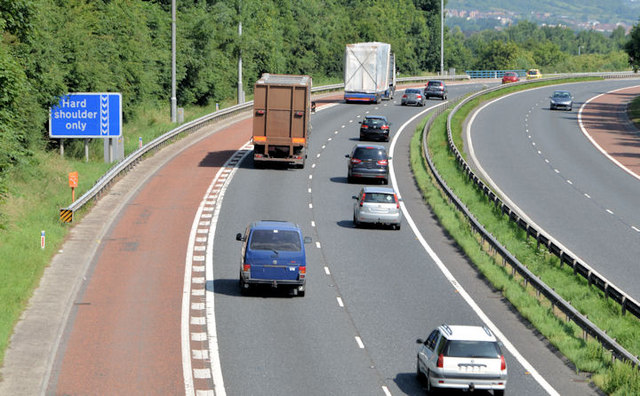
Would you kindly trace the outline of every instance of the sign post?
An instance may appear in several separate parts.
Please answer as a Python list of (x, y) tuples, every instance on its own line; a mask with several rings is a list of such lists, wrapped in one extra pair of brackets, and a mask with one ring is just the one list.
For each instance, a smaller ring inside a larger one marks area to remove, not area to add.
[(72, 192), (72, 202), (75, 202), (75, 189), (78, 185), (79, 178), (78, 173), (77, 171), (73, 172), (70, 172), (68, 176), (69, 176), (69, 187), (71, 188)]
[[(50, 108), (49, 127), (49, 137), (54, 138), (82, 138), (86, 139), (95, 138), (116, 138), (122, 136), (122, 99), (120, 93), (71, 93), (61, 97), (58, 104)], [(85, 153), (88, 157), (88, 146), (85, 146)], [(63, 149), (61, 143), (61, 154)]]

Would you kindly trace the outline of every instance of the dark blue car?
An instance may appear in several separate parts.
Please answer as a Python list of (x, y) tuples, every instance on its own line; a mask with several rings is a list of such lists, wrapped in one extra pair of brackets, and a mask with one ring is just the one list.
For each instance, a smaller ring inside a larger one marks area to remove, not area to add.
[(264, 220), (252, 223), (246, 229), (244, 234), (238, 233), (235, 239), (243, 242), (239, 281), (241, 292), (245, 295), (253, 285), (266, 285), (276, 288), (280, 287), (289, 288), (293, 295), (304, 296), (306, 291), (306, 257), (304, 244), (311, 242), (311, 237), (303, 237), (300, 227), (292, 223), (283, 221)]

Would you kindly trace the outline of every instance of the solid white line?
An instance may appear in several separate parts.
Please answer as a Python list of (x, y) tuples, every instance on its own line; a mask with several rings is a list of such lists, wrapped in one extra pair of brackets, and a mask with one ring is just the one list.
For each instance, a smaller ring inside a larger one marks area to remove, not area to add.
[(640, 232), (640, 229), (635, 226), (631, 226), (631, 228), (637, 232)]
[[(205, 282), (205, 277), (192, 277), (192, 263), (194, 259), (193, 253), (196, 242), (207, 242), (208, 249), (206, 259), (207, 272), (206, 276), (213, 280), (212, 264), (213, 238), (223, 196), (226, 189), (226, 182), (222, 187), (218, 196), (219, 201), (213, 216), (212, 224), (205, 237), (195, 235), (203, 233), (198, 227), (200, 219), (204, 211), (213, 211), (212, 207), (204, 207), (210, 205), (209, 196), (224, 172), (229, 175), (229, 181), (236, 169), (229, 170), (225, 167), (233, 160), (237, 163), (251, 151), (247, 151), (237, 161), (234, 155), (216, 174), (208, 188), (194, 218), (188, 242), (188, 247), (185, 262), (185, 274), (183, 290), (181, 321), (181, 340), (183, 375), (185, 388), (185, 395), (190, 396), (195, 395), (191, 362), (191, 355), (190, 340), (197, 341), (209, 340), (209, 353), (211, 357), (210, 361), (212, 365), (213, 380), (218, 395), (226, 395), (220, 367), (216, 333), (213, 297), (213, 292), (205, 293), (203, 289), (191, 290), (191, 284), (201, 284)], [(209, 333), (189, 333), (190, 312), (189, 307), (191, 296), (206, 295), (207, 330)]]
[(623, 170), (630, 175), (636, 179), (640, 180), (640, 175), (636, 174), (626, 167), (603, 149), (593, 138), (588, 132), (584, 126), (582, 119), (582, 113), (584, 108), (592, 101), (604, 95), (620, 91), (622, 90), (634, 88), (640, 86), (640, 84), (636, 86), (626, 87), (614, 90), (604, 93), (600, 94), (589, 99), (581, 106), (578, 112), (578, 123), (580, 128), (582, 132), (597, 149), (606, 157)]
[[(414, 222), (405, 205), (403, 200), (399, 202), (405, 219), (411, 228), (414, 234), (420, 243), (443, 274), (466, 302), (476, 313), (479, 317), (503, 343), (506, 349), (518, 360), (525, 370), (529, 371), (534, 379), (551, 395), (560, 395), (537, 371), (520, 353), (515, 347), (489, 318), (462, 287), (427, 242)], [(393, 157), (396, 142), (405, 128), (418, 117), (422, 115), (433, 108), (433, 107), (420, 112), (403, 124), (393, 138), (391, 143), (389, 156)], [(390, 171), (393, 188), (397, 190), (397, 183), (393, 164), (390, 160)], [(474, 113), (468, 125), (472, 123), (476, 113)]]

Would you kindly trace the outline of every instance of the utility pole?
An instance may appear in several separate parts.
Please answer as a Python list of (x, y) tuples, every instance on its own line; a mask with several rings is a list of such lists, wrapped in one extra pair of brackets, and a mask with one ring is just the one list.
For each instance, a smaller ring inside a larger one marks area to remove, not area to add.
[(239, 1), (238, 10), (239, 21), (238, 30), (238, 42), (240, 43), (238, 51), (239, 58), (238, 59), (238, 91), (237, 96), (238, 100), (238, 104), (244, 103), (245, 101), (243, 86), (242, 67), (241, 39), (242, 33), (242, 0)]
[[(239, 49), (238, 70), (238, 104), (244, 103), (244, 98), (242, 70), (242, 62), (241, 49)], [(238, 28), (239, 39), (241, 37), (242, 33), (242, 24), (240, 20)]]
[(441, 0), (441, 36), (440, 67), (440, 75), (443, 76), (444, 74), (444, 64), (443, 60), (444, 48), (444, 0)]
[(171, 69), (171, 122), (176, 124), (177, 120), (177, 109), (176, 86), (176, 0), (172, 0), (172, 21), (171, 32), (172, 36), (171, 41), (172, 52)]

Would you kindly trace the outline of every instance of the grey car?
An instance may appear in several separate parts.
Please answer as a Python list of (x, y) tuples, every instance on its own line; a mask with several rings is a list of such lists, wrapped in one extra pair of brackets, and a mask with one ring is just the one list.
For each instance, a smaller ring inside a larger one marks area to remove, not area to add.
[(446, 85), (443, 81), (439, 80), (429, 80), (425, 88), (424, 92), (426, 99), (433, 97), (438, 97), (446, 101), (448, 92)]
[(550, 110), (561, 109), (565, 109), (571, 112), (573, 103), (573, 98), (572, 94), (568, 91), (560, 90), (556, 90), (550, 98)]
[(353, 224), (357, 227), (364, 223), (374, 224), (389, 225), (396, 230), (400, 229), (402, 218), (402, 213), (400, 207), (400, 199), (394, 189), (382, 187), (363, 187), (358, 195), (351, 197), (356, 200), (354, 205), (353, 218)]
[(348, 168), (347, 179), (348, 183), (354, 183), (356, 178), (363, 178), (377, 181), (380, 180), (384, 184), (388, 184), (389, 170), (389, 161), (392, 157), (388, 157), (387, 152), (385, 147), (381, 145), (357, 144), (353, 148), (350, 154), (346, 154), (345, 157), (348, 158)]
[(414, 104), (420, 106), (425, 106), (425, 98), (423, 90), (412, 88), (406, 88), (401, 100), (401, 105)]

